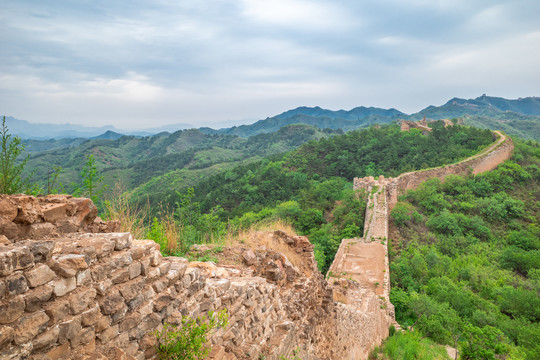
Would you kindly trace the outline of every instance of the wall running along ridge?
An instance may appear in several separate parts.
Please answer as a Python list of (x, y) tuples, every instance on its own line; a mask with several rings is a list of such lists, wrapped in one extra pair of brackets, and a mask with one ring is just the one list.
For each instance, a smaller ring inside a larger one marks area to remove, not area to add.
[[(386, 183), (388, 201), (390, 210), (394, 207), (397, 202), (398, 196), (402, 194), (407, 190), (414, 189), (423, 182), (434, 177), (444, 180), (447, 175), (467, 175), (472, 173), (474, 175), (495, 169), (500, 164), (511, 157), (514, 147), (512, 140), (502, 132), (494, 130), (493, 135), (496, 141), (486, 149), (477, 154), (459, 162), (441, 167), (412, 172), (405, 173), (395, 178), (389, 178)], [(360, 188), (363, 180), (355, 177), (354, 182), (354, 188)]]
[[(369, 340), (362, 346), (355, 342), (350, 348), (349, 359), (366, 359), (370, 350), (381, 343), (388, 335), (388, 326), (395, 323), (394, 308), (389, 299), (390, 288), (388, 250), (388, 214), (397, 202), (398, 195), (415, 188), (427, 179), (435, 177), (442, 179), (447, 176), (453, 174), (457, 175), (476, 174), (494, 169), (497, 165), (510, 158), (514, 147), (511, 139), (497, 130), (493, 134), (496, 142), (478, 154), (457, 163), (437, 168), (405, 173), (395, 178), (386, 179), (381, 175), (378, 180), (371, 177), (354, 178), (354, 190), (364, 189), (367, 200), (364, 231), (364, 237), (357, 239), (343, 239), (327, 276), (329, 281), (337, 285), (334, 291), (334, 299), (349, 304), (356, 304), (356, 311), (364, 311), (364, 315), (373, 319), (379, 325), (373, 331), (368, 333)], [(380, 307), (367, 308), (365, 304), (368, 299), (372, 301), (379, 300)], [(408, 130), (410, 124), (405, 121), (402, 125), (402, 130)], [(427, 126), (426, 122), (420, 122), (419, 127)], [(365, 335), (363, 329), (356, 329), (360, 334)]]

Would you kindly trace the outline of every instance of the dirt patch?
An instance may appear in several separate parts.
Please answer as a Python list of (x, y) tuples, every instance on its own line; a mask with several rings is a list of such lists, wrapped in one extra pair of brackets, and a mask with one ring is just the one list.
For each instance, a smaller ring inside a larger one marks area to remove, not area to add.
[(314, 271), (312, 264), (306, 262), (305, 252), (298, 252), (304, 242), (310, 246), (309, 241), (306, 237), (296, 235), (291, 231), (251, 231), (240, 234), (234, 239), (230, 239), (227, 246), (216, 244), (194, 245), (188, 254), (190, 261), (211, 261), (220, 266), (235, 267), (240, 268), (245, 267), (245, 264), (243, 255), (245, 251), (250, 250), (259, 258), (263, 258), (269, 253), (278, 253), (282, 255), (297, 269), (304, 275), (310, 277)]

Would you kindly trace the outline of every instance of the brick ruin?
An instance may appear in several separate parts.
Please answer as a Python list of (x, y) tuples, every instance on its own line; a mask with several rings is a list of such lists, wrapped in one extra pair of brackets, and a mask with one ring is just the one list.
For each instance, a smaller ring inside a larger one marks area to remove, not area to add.
[[(418, 121), (397, 120), (400, 125), (401, 131), (409, 131), (412, 127), (421, 130), (425, 135), (433, 130), (429, 127), (429, 123), (437, 122), (438, 121), (443, 121), (444, 127), (455, 126), (451, 119), (430, 120), (428, 121), (425, 116), (422, 120)], [(457, 125), (464, 125), (463, 119), (459, 118), (457, 121)]]

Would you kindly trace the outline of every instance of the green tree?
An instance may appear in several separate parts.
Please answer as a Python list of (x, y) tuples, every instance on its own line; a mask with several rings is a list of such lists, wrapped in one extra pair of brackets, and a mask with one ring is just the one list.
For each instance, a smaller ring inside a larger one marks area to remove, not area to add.
[(78, 196), (84, 196), (90, 198), (94, 203), (98, 202), (100, 197), (105, 190), (106, 186), (102, 184), (103, 182), (103, 177), (98, 171), (95, 158), (93, 154), (86, 156), (87, 160), (80, 173), (82, 179), (82, 183), (75, 187), (74, 194)]
[(461, 350), (461, 358), (468, 360), (496, 360), (496, 355), (500, 355), (508, 353), (509, 349), (504, 336), (500, 330), (490, 326), (485, 326), (481, 328), (468, 324), (464, 328), (464, 340)]
[(21, 175), (29, 158), (29, 154), (21, 161), (17, 160), (24, 151), (25, 147), (18, 136), (13, 136), (9, 134), (5, 116), (2, 118), (2, 125), (0, 129), (1, 143), (0, 170), (0, 193), (5, 194), (13, 194), (22, 192), (28, 190), (29, 186), (29, 178), (23, 179)]

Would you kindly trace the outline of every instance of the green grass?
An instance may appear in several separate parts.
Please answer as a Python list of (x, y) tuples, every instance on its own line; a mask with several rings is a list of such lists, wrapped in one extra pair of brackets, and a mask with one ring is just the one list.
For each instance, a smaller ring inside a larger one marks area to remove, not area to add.
[(398, 332), (386, 340), (381, 347), (374, 350), (369, 357), (370, 360), (380, 359), (399, 360), (445, 360), (450, 359), (444, 347), (435, 343), (429, 339), (421, 337), (420, 333), (414, 332)]

